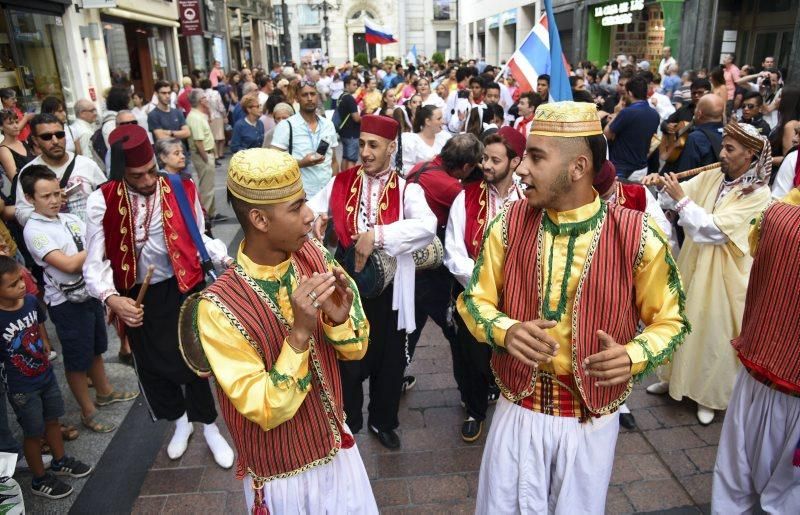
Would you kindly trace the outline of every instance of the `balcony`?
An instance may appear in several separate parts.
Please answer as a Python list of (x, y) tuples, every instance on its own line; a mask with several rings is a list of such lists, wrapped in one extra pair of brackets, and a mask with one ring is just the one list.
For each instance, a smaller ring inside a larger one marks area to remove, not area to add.
[(446, 21), (457, 20), (457, 3), (452, 0), (434, 0), (433, 5), (433, 21)]

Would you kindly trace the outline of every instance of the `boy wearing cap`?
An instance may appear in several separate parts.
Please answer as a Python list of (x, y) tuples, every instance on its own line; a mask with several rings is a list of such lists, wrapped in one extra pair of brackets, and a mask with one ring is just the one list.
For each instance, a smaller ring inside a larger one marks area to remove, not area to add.
[(237, 264), (204, 291), (196, 309), (196, 332), (216, 379), (220, 405), (238, 453), (236, 478), (243, 479), (247, 506), (254, 513), (378, 513), (365, 468), (344, 417), (339, 360), (360, 360), (368, 348), (369, 324), (363, 313), (356, 286), (321, 244), (307, 236), (315, 215), (306, 204), (298, 162), (286, 153), (271, 149), (250, 149), (237, 153), (231, 160), (227, 178), (228, 197), (245, 234), (237, 255)]
[[(415, 331), (415, 268), (412, 253), (430, 243), (436, 232), (436, 217), (427, 205), (423, 191), (418, 184), (407, 184), (397, 171), (402, 168), (402, 149), (396, 143), (399, 125), (393, 118), (365, 114), (362, 118), (359, 140), (361, 165), (346, 170), (331, 179), (327, 186), (308, 202), (318, 216), (314, 223), (314, 234), (320, 239), (324, 233), (328, 217), (332, 217), (338, 241), (337, 258), (344, 262), (348, 253), (354, 253), (354, 273), (360, 275), (373, 251), (378, 250), (396, 259), (396, 270), (391, 284), (374, 298), (363, 298), (364, 310), (372, 328), (370, 347), (364, 359), (359, 362), (348, 362), (341, 365), (347, 418), (353, 432), (357, 433), (362, 427), (363, 379), (370, 378), (369, 429), (386, 448), (400, 448), (400, 440), (395, 431), (399, 424), (398, 411), (407, 356), (406, 335)], [(397, 148), (396, 162), (392, 167), (391, 156)]]
[[(486, 137), (483, 158), (483, 180), (468, 183), (462, 192), (457, 195), (450, 210), (445, 236), (445, 265), (458, 282), (456, 294), (461, 293), (471, 277), (486, 227), (508, 204), (523, 198), (522, 190), (515, 181), (514, 173), (521, 164), (525, 148), (525, 138), (517, 130), (510, 127), (503, 127), (497, 133)], [(463, 400), (465, 404), (466, 416), (461, 428), (461, 438), (467, 442), (475, 442), (481, 435), (488, 405), (489, 390), (494, 381), (489, 368), (490, 346), (479, 344), (466, 328), (460, 315), (455, 311), (457, 345), (453, 347), (454, 370), (459, 370), (457, 377)]]
[[(176, 459), (183, 455), (193, 430), (192, 422), (203, 422), (205, 440), (219, 465), (226, 469), (233, 464), (233, 452), (220, 434), (215, 423), (217, 414), (208, 381), (198, 377), (187, 367), (179, 352), (177, 330), (179, 310), (186, 296), (203, 288), (205, 275), (189, 230), (180, 208), (182, 200), (191, 207), (199, 232), (215, 266), (224, 267), (230, 260), (223, 242), (204, 237), (204, 220), (196, 188), (191, 180), (182, 180), (185, 198), (181, 199), (166, 176), (159, 173), (147, 132), (137, 125), (125, 125), (116, 128), (109, 136), (111, 151), (111, 178), (89, 197), (87, 204), (86, 259), (83, 266), (83, 272), (89, 294), (105, 304), (129, 338), (141, 387), (154, 419), (175, 420), (175, 432), (167, 448), (169, 458)], [(153, 272), (141, 306), (135, 302), (151, 265)]]
[[(645, 214), (603, 203), (591, 185), (606, 156), (606, 145), (595, 106), (586, 103), (558, 102), (541, 105), (535, 114), (524, 163), (517, 170), (525, 187), (526, 200), (513, 203), (488, 225), (470, 282), (458, 301), (458, 310), (471, 334), (492, 347), (491, 367), (502, 393), (486, 443), (480, 472), (476, 512), (481, 513), (543, 512), (570, 513), (574, 512), (603, 513), (619, 425), (617, 410), (632, 390), (633, 376), (640, 377), (670, 357), (689, 329), (685, 318), (680, 278), (662, 231)], [(644, 330), (637, 334), (639, 320), (644, 321)]]

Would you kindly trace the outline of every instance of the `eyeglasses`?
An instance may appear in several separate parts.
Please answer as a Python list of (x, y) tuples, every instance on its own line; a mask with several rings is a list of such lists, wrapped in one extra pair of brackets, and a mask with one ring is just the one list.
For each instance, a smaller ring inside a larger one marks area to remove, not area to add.
[(743, 104), (742, 107), (748, 109), (757, 109), (759, 105), (755, 104), (745, 103), (747, 104)]
[(55, 131), (55, 132), (39, 134), (36, 137), (44, 141), (48, 141), (52, 140), (54, 136), (58, 139), (64, 139), (66, 134), (65, 131)]
[(118, 126), (127, 125), (138, 125), (138, 121), (136, 120), (133, 120), (129, 121), (121, 122), (117, 124)]
[(305, 87), (316, 87), (316, 83), (314, 81), (302, 80), (301, 82), (300, 80), (299, 86), (300, 88)]

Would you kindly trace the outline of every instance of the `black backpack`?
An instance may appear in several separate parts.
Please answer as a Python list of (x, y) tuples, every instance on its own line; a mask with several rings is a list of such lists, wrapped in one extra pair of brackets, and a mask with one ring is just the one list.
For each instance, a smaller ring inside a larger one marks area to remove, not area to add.
[(110, 113), (105, 115), (101, 124), (100, 128), (95, 131), (90, 138), (93, 152), (97, 155), (101, 162), (105, 162), (105, 160), (108, 149), (103, 136), (103, 127), (110, 121), (115, 121), (116, 117), (116, 113)]

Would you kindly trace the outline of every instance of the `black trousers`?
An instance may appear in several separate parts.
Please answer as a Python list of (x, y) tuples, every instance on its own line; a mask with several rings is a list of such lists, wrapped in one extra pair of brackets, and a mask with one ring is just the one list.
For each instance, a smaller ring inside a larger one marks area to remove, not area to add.
[(464, 402), (467, 415), (479, 421), (485, 420), (488, 406), (488, 396), (489, 390), (494, 384), (494, 379), (489, 364), (491, 349), (489, 345), (477, 341), (467, 328), (457, 310), (454, 314), (456, 325), (456, 344), (450, 347), (453, 353), (453, 366), (462, 401)]
[[(191, 422), (213, 423), (217, 417), (214, 400), (208, 380), (197, 376), (187, 367), (180, 354), (178, 346), (178, 320), (180, 307), (186, 296), (180, 293), (175, 277), (149, 286), (143, 301), (144, 313), (143, 325), (137, 328), (126, 328), (142, 392), (149, 406), (154, 419), (178, 420), (185, 412)], [(136, 298), (141, 287), (137, 286), (130, 292), (130, 297)]]
[(392, 288), (391, 286), (378, 297), (371, 299), (362, 299), (362, 305), (366, 316), (370, 324), (370, 334), (368, 351), (361, 361), (339, 361), (347, 422), (353, 433), (357, 433), (363, 426), (362, 408), (363, 404), (363, 381), (369, 378), (369, 389), (368, 424), (382, 431), (388, 431), (399, 427), (398, 412), (402, 388), (402, 383), (406, 360), (406, 333), (397, 329), (397, 313), (392, 310)]
[(408, 363), (412, 361), (415, 349), (428, 318), (432, 319), (441, 329), (452, 348), (455, 343), (455, 329), (453, 325), (448, 319), (448, 311), (450, 307), (452, 291), (455, 280), (447, 268), (442, 265), (435, 269), (421, 271), (416, 274), (415, 299), (415, 316), (416, 330), (408, 336)]

